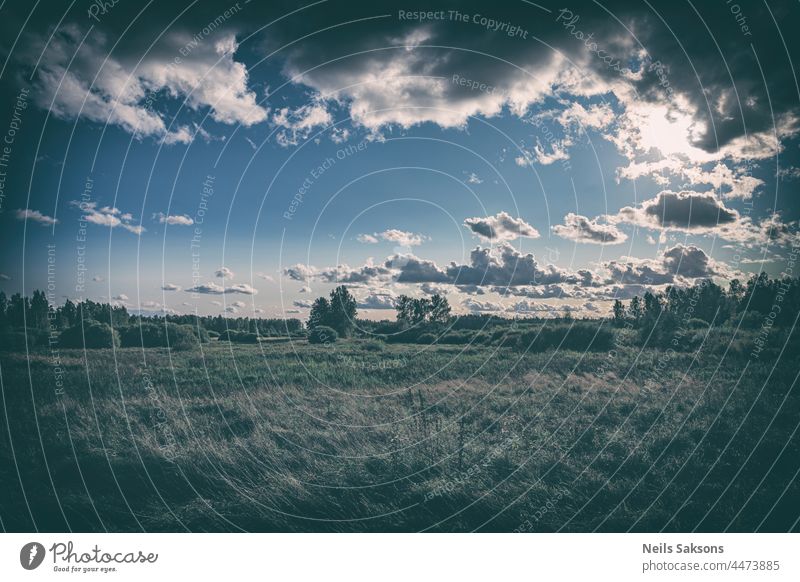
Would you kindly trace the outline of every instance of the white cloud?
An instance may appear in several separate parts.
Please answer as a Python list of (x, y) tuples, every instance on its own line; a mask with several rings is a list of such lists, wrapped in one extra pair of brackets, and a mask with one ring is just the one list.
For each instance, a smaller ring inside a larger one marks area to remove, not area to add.
[(175, 225), (181, 225), (190, 226), (194, 224), (194, 220), (187, 215), (166, 215), (160, 212), (153, 215), (153, 218), (158, 220), (158, 222), (162, 224)]
[(38, 223), (44, 226), (50, 226), (58, 223), (58, 220), (52, 217), (42, 214), (40, 211), (28, 209), (18, 209), (16, 212), (16, 218), (23, 221), (30, 220)]
[(376, 244), (381, 240), (392, 242), (400, 246), (410, 247), (420, 245), (429, 238), (423, 235), (397, 229), (388, 229), (382, 232), (370, 234), (361, 234), (357, 236), (357, 241), (367, 244)]
[(276, 135), (276, 139), (279, 144), (285, 147), (297, 145), (301, 141), (307, 139), (311, 132), (318, 128), (329, 126), (333, 123), (333, 118), (323, 103), (319, 102), (312, 102), (293, 111), (288, 108), (283, 108), (276, 111), (272, 119), (273, 123), (282, 129)]
[(132, 223), (134, 217), (129, 213), (124, 213), (115, 207), (104, 206), (98, 209), (96, 202), (88, 202), (70, 201), (71, 205), (80, 209), (84, 214), (82, 219), (90, 223), (111, 228), (119, 227), (135, 234), (140, 235), (147, 230), (143, 226)]
[(182, 288), (178, 285), (170, 283), (165, 283), (165, 284), (161, 286), (161, 289), (165, 291), (180, 291)]
[(98, 123), (118, 125), (131, 134), (163, 138), (168, 143), (188, 143), (195, 134), (183, 125), (169, 131), (164, 118), (152, 106), (150, 100), (157, 92), (164, 92), (174, 98), (185, 99), (188, 108), (196, 110), (211, 108), (211, 118), (221, 123), (250, 125), (267, 120), (267, 111), (256, 103), (256, 96), (248, 87), (248, 72), (245, 66), (232, 58), (236, 47), (235, 36), (228, 34), (219, 37), (216, 42), (198, 43), (190, 54), (175, 58), (190, 39), (188, 33), (170, 32), (162, 41), (164, 50), (149, 50), (141, 62), (118, 59), (110, 49), (111, 40), (98, 28), (81, 43), (84, 35), (77, 25), (69, 24), (58, 29), (51, 38), (44, 36), (29, 40), (32, 55), (38, 55), (44, 49), (37, 70), (35, 95), (39, 105), (58, 117), (72, 119), (79, 116)]
[(235, 273), (227, 267), (223, 266), (215, 272), (215, 276), (219, 278), (226, 278), (231, 279), (235, 277)]

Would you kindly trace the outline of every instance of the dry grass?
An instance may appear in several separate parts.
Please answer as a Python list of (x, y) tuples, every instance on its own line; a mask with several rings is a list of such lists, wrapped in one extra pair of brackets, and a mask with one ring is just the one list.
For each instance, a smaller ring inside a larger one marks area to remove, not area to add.
[[(738, 365), (707, 355), (680, 354), (655, 376), (660, 353), (623, 351), (612, 362), (602, 353), (549, 352), (527, 356), (504, 348), (391, 345), (379, 350), (358, 340), (329, 347), (294, 344), (204, 346), (204, 353), (132, 349), (61, 353), (65, 374), (65, 395), (55, 395), (49, 353), (34, 354), (28, 362), (22, 354), (1, 354), (4, 406), (0, 476), (8, 492), (0, 503), (3, 526), (11, 530), (65, 530), (324, 531), (607, 530), (712, 530), (789, 529), (799, 513), (797, 498), (798, 440), (793, 431), (800, 416), (800, 401), (791, 389), (796, 371), (779, 366), (761, 390), (772, 366), (767, 362)], [(649, 378), (659, 389), (642, 389)], [(32, 510), (26, 508), (20, 478)]]

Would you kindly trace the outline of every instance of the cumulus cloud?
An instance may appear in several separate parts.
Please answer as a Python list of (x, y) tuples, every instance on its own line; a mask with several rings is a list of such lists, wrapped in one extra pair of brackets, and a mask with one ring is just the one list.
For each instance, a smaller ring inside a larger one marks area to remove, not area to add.
[(584, 216), (572, 213), (568, 213), (564, 218), (564, 224), (552, 226), (552, 231), (560, 237), (578, 242), (605, 245), (619, 244), (627, 240), (627, 235), (620, 231), (614, 224), (601, 224)]
[(464, 221), (464, 225), (480, 238), (490, 241), (509, 241), (514, 240), (520, 237), (535, 238), (540, 238), (539, 232), (529, 224), (520, 218), (515, 218), (503, 211), (494, 216), (468, 218)]
[(718, 275), (729, 275), (729, 270), (726, 265), (711, 258), (701, 249), (693, 245), (678, 244), (664, 250), (657, 259), (645, 259), (630, 257), (623, 257), (618, 261), (610, 261), (603, 264), (609, 274), (606, 284), (637, 285), (660, 285), (686, 282), (690, 280), (701, 278), (708, 278)]
[(728, 208), (712, 194), (689, 191), (675, 192), (667, 190), (661, 192), (654, 198), (646, 201), (635, 207), (623, 207), (618, 214), (610, 219), (651, 228), (660, 228), (684, 231), (709, 231), (722, 226), (734, 224), (739, 221), (739, 214), (736, 210)]
[(160, 212), (159, 213), (153, 214), (153, 218), (158, 220), (158, 222), (162, 224), (175, 225), (181, 225), (190, 226), (194, 224), (194, 220), (187, 215), (166, 215)]
[(185, 289), (186, 292), (202, 294), (220, 295), (225, 294), (237, 294), (254, 295), (258, 293), (257, 289), (254, 288), (248, 284), (236, 284), (229, 286), (222, 286), (212, 282), (196, 285)]
[(16, 212), (16, 218), (21, 221), (30, 220), (38, 223), (44, 226), (50, 226), (58, 223), (58, 220), (52, 217), (42, 214), (39, 210), (23, 209), (18, 209)]
[(428, 238), (423, 235), (397, 229), (389, 229), (379, 233), (367, 234), (358, 234), (357, 241), (368, 244), (375, 244), (382, 240), (392, 242), (400, 246), (404, 246), (408, 247), (421, 245)]
[[(244, 64), (234, 61), (237, 44), (233, 33), (221, 33), (193, 46), (191, 51), (180, 52), (192, 39), (192, 35), (175, 29), (162, 38), (157, 48), (146, 52), (142, 60), (120, 58), (118, 51), (110, 52), (113, 41), (100, 27), (84, 38), (84, 30), (75, 24), (64, 24), (51, 37), (47, 34), (34, 35), (28, 39), (31, 57), (41, 54), (35, 77), (37, 103), (57, 117), (71, 119), (79, 116), (98, 123), (117, 125), (133, 135), (161, 137), (167, 143), (186, 143), (192, 140), (196, 132), (183, 125), (169, 130), (165, 119), (149, 100), (159, 92), (184, 99), (187, 107), (194, 110), (210, 109), (211, 117), (220, 123), (250, 125), (267, 120), (267, 111), (257, 104), (255, 94), (248, 87), (248, 72)], [(183, 54), (179, 60), (173, 57), (178, 54)]]
[(135, 234), (140, 235), (146, 230), (143, 226), (134, 224), (133, 217), (130, 213), (122, 212), (118, 208), (114, 207), (105, 206), (98, 208), (96, 202), (88, 202), (70, 201), (71, 205), (80, 209), (84, 214), (81, 220), (94, 224), (111, 228), (115, 228), (119, 227)]
[(379, 289), (375, 290), (371, 289), (365, 293), (356, 295), (357, 306), (362, 309), (387, 310), (395, 309), (397, 297), (392, 290)]
[(181, 290), (181, 286), (175, 284), (169, 283), (165, 283), (165, 284), (161, 286), (161, 289), (165, 291), (179, 291)]
[(215, 276), (219, 278), (226, 278), (231, 279), (235, 277), (235, 273), (227, 267), (223, 266), (215, 272)]
[(272, 118), (272, 122), (281, 129), (277, 132), (276, 137), (277, 142), (284, 147), (293, 146), (308, 138), (312, 131), (318, 128), (329, 126), (333, 123), (333, 118), (323, 103), (316, 102), (291, 110), (287, 107), (277, 110)]

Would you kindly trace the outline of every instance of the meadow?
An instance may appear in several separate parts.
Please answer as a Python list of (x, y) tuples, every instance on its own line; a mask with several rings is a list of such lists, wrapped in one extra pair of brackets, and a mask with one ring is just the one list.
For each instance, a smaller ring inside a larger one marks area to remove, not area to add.
[(728, 341), (714, 340), (686, 353), (636, 347), (631, 330), (617, 330), (616, 349), (593, 352), (550, 349), (535, 353), (494, 345), (419, 345), (350, 338), (325, 346), (288, 338), (245, 345), (216, 340), (182, 352), (163, 348), (71, 349), (0, 352), (2, 395), (0, 471), (2, 528), (12, 531), (646, 531), (784, 531), (798, 527), (800, 489), (798, 482), (800, 399), (795, 388), (798, 367), (785, 352), (753, 358), (734, 357)]

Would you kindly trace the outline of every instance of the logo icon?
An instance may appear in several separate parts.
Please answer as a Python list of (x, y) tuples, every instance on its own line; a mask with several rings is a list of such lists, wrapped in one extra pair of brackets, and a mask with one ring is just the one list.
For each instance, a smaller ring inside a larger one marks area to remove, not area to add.
[(23, 546), (20, 552), (20, 562), (23, 568), (27, 570), (33, 570), (40, 566), (45, 557), (45, 549), (43, 545), (37, 542), (29, 542)]

